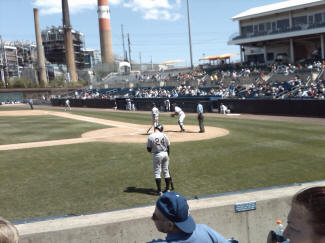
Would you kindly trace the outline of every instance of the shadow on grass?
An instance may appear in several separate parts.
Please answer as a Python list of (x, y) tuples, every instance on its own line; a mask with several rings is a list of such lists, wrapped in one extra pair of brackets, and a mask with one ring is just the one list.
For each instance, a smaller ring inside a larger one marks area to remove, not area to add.
[(141, 188), (131, 187), (127, 187), (124, 191), (124, 192), (131, 193), (140, 193), (145, 194), (152, 195), (156, 196), (157, 195), (157, 191), (151, 188)]

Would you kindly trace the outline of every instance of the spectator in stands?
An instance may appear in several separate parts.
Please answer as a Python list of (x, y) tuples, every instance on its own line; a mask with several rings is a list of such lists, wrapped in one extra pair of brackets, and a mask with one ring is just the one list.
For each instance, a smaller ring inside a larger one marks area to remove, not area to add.
[(310, 242), (325, 243), (325, 186), (321, 187), (314, 187), (306, 189), (300, 192), (293, 197), (292, 202), (291, 208), (290, 212), (288, 216), (288, 224), (283, 234), (284, 237), (289, 239), (291, 243), (297, 243), (301, 242), (306, 243)]
[[(283, 237), (290, 240), (290, 243), (325, 243), (325, 186), (318, 186), (305, 189), (294, 196), (292, 200), (291, 209), (288, 216), (288, 224), (286, 228), (283, 233)], [(267, 241), (269, 243), (276, 242), (276, 239), (272, 238), (272, 234), (269, 234)]]
[(19, 236), (18, 231), (15, 226), (5, 219), (0, 217), (0, 242), (3, 243), (18, 243), (19, 241)]
[(155, 210), (152, 216), (152, 220), (153, 220), (158, 231), (168, 234), (167, 235), (165, 240), (154, 240), (149, 242), (165, 242), (200, 243), (227, 243), (228, 241), (221, 235), (215, 231), (211, 228), (203, 224), (196, 224), (193, 219), (190, 215), (189, 207), (186, 200), (183, 196), (176, 192), (167, 192), (160, 196), (157, 201)]

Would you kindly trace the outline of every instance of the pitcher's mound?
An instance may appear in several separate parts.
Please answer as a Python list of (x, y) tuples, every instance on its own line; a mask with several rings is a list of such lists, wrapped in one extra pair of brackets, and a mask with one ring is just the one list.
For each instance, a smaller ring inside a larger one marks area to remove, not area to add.
[[(150, 133), (154, 131), (152, 128), (148, 135), (146, 132), (150, 126), (137, 126), (137, 128), (117, 128), (119, 127), (103, 129), (87, 132), (81, 135), (84, 138), (94, 138), (98, 141), (112, 142), (141, 143), (145, 143)], [(228, 130), (220, 128), (207, 126), (205, 128), (205, 133), (199, 133), (199, 129), (198, 126), (185, 126), (185, 132), (180, 132), (180, 129), (178, 125), (164, 125), (164, 133), (167, 135), (171, 142), (176, 142), (193, 141), (209, 139), (215, 138), (227, 135), (229, 132)]]

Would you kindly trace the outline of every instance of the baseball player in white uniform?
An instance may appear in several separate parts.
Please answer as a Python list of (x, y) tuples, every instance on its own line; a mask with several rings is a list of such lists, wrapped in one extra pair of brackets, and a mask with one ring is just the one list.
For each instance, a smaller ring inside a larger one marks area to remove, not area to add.
[(131, 105), (131, 101), (128, 97), (126, 100), (127, 105), (126, 103), (126, 110), (131, 111), (131, 107), (132, 109)]
[(154, 102), (152, 105), (153, 109), (152, 107), (152, 125), (147, 131), (148, 134), (152, 127), (154, 127), (154, 128), (160, 123), (158, 122), (159, 118), (159, 110), (156, 106)]
[(157, 105), (153, 104), (152, 113), (152, 123), (153, 127), (155, 127), (158, 125), (159, 113), (159, 109), (155, 106)]
[(71, 112), (70, 102), (68, 98), (65, 102), (65, 112), (68, 108)]
[(172, 104), (172, 107), (174, 107), (174, 112), (176, 112), (172, 115), (177, 115), (179, 116), (178, 121), (178, 123), (181, 129), (181, 132), (185, 132), (184, 126), (183, 122), (185, 118), (185, 114), (180, 107), (175, 105), (176, 104)]
[[(170, 143), (168, 138), (163, 132), (163, 126), (159, 123), (154, 129), (154, 133), (150, 134), (147, 141), (147, 151), (153, 153), (153, 168), (155, 180), (157, 188), (157, 194), (160, 195), (162, 194), (161, 187), (161, 172), (162, 172), (165, 180), (166, 186), (164, 192), (168, 192), (172, 180), (169, 171), (168, 167), (169, 161), (169, 149)], [(174, 189), (173, 186), (172, 184), (172, 189)]]

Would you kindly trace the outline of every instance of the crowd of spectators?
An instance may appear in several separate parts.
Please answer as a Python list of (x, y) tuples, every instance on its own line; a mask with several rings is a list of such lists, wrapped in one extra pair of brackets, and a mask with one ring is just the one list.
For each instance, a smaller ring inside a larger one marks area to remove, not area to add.
[[(274, 98), (278, 99), (293, 98), (301, 98), (324, 99), (325, 94), (324, 81), (319, 81), (305, 80), (299, 76), (310, 69), (319, 73), (324, 72), (325, 62), (315, 61), (313, 62), (294, 65), (289, 64), (287, 65), (274, 63), (273, 65), (265, 66), (261, 68), (245, 66), (226, 65), (209, 73), (198, 68), (193, 71), (178, 73), (173, 72), (167, 73), (160, 72), (145, 75), (137, 74), (137, 77), (140, 83), (144, 79), (153, 79), (160, 82), (164, 81), (164, 86), (160, 87), (107, 89), (95, 90), (81, 90), (70, 93), (68, 97), (74, 99), (114, 99), (118, 97), (133, 98), (170, 98), (196, 96), (214, 96), (224, 98)], [(264, 75), (269, 75), (268, 79), (275, 74), (289, 78), (284, 81), (269, 81)], [(176, 81), (176, 85), (170, 86), (170, 81)], [(241, 82), (242, 77), (246, 78), (246, 83)], [(210, 85), (207, 85), (208, 81)]]

